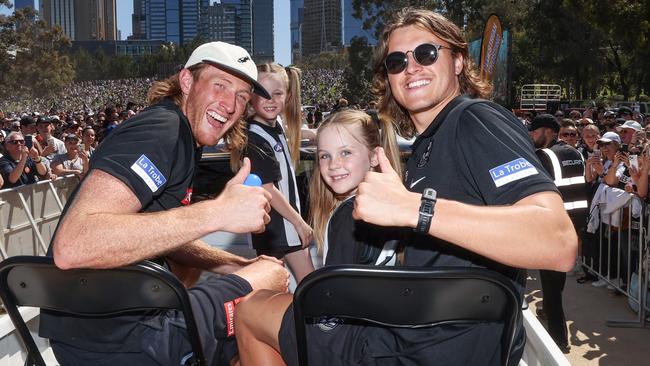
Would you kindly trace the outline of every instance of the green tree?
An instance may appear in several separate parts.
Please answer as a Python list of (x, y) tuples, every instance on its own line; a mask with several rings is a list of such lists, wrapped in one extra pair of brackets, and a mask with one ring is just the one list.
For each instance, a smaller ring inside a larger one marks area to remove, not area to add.
[[(74, 72), (72, 64), (67, 56), (60, 51), (70, 47), (70, 41), (63, 33), (59, 27), (49, 28), (43, 20), (33, 21), (35, 14), (31, 8), (23, 10), (18, 10), (9, 16), (0, 17), (0, 82), (4, 87), (0, 91), (0, 96), (19, 96), (44, 97), (52, 96), (73, 80)], [(7, 6), (6, 1), (2, 1), (0, 6)]]
[(367, 37), (353, 37), (348, 50), (348, 64), (345, 70), (345, 79), (347, 84), (345, 89), (342, 94), (347, 99), (352, 103), (367, 103), (371, 97), (370, 89), (373, 74), (372, 69), (372, 62), (373, 50), (368, 44)]

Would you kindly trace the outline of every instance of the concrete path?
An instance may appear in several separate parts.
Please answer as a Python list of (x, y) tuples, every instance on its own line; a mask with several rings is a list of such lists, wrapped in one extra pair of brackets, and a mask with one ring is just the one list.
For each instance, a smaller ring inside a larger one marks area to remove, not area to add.
[[(606, 320), (636, 320), (637, 316), (629, 307), (625, 296), (618, 295), (604, 287), (596, 288), (589, 283), (579, 284), (575, 281), (582, 274), (568, 275), (564, 292), (564, 306), (571, 346), (571, 352), (567, 356), (572, 365), (577, 366), (595, 365), (610, 366), (625, 366), (650, 365), (650, 325), (646, 328), (629, 328), (607, 327)], [(533, 312), (542, 299), (541, 286), (538, 271), (529, 271), (527, 286), (526, 298)], [(545, 325), (545, 321), (539, 320)]]

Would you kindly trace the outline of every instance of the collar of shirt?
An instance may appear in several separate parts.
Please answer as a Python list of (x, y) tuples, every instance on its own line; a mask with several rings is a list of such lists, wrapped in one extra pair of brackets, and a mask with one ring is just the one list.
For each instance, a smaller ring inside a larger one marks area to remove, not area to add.
[(451, 100), (435, 118), (430, 125), (426, 128), (424, 132), (417, 136), (411, 147), (413, 152), (421, 142), (429, 138), (434, 135), (436, 131), (440, 128), (442, 124), (446, 119), (447, 116), (450, 112), (456, 106), (465, 100), (470, 99), (469, 95), (460, 95)]

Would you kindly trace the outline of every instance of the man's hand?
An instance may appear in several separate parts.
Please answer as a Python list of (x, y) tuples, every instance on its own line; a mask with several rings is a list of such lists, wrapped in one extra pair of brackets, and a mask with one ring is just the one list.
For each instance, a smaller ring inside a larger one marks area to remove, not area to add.
[(368, 172), (363, 181), (358, 187), (354, 205), (353, 217), (376, 225), (385, 226), (416, 227), (420, 202), (420, 194), (409, 192), (404, 186), (400, 177), (392, 167), (382, 148), (378, 148), (377, 156), (381, 172)]
[(243, 183), (250, 172), (250, 160), (245, 158), (242, 166), (238, 173), (227, 183), (223, 192), (212, 202), (216, 207), (217, 216), (220, 221), (219, 226), (219, 230), (235, 233), (261, 232), (265, 230), (265, 225), (271, 220), (269, 215), (271, 194), (261, 187), (256, 187), (244, 186)]
[(251, 264), (233, 273), (248, 281), (253, 290), (266, 289), (281, 292), (287, 292), (289, 284), (289, 272), (281, 265), (275, 261), (265, 259), (257, 260)]
[(50, 155), (54, 153), (55, 151), (55, 146), (52, 144), (51, 144), (44, 148), (41, 154), (41, 156), (43, 156), (45, 157)]
[(39, 158), (39, 154), (37, 149), (33, 147), (28, 151), (29, 157), (33, 160), (38, 160)]

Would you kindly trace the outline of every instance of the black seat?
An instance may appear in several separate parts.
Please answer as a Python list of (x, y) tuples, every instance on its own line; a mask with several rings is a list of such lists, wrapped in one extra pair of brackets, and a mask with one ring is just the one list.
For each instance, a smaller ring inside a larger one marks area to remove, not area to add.
[(321, 317), (334, 317), (358, 319), (385, 326), (416, 328), (458, 322), (499, 322), (505, 325), (502, 337), (502, 362), (507, 366), (521, 307), (521, 297), (511, 281), (503, 275), (489, 270), (476, 268), (437, 268), (356, 266), (328, 266), (317, 270), (306, 276), (296, 289), (293, 302), (299, 362), (301, 366), (308, 365), (308, 341), (306, 335), (306, 323)]
[(201, 342), (187, 292), (178, 279), (164, 267), (149, 261), (113, 269), (83, 269), (61, 270), (56, 267), (51, 257), (21, 256), (7, 258), (0, 265), (0, 295), (7, 311), (28, 353), (26, 365), (46, 366), (34, 341), (18, 310), (18, 306), (30, 306), (80, 316), (100, 316), (113, 315), (136, 310), (167, 309), (176, 309), (183, 312), (194, 355), (193, 359), (194, 365), (206, 365)]

